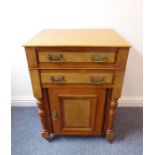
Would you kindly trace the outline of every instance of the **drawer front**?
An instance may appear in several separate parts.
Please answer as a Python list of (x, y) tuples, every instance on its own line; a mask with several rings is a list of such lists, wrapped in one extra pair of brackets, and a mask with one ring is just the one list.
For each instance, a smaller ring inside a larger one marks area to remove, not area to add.
[(38, 54), (38, 59), (40, 63), (46, 62), (51, 63), (63, 63), (72, 62), (78, 63), (82, 62), (101, 63), (114, 63), (115, 61), (116, 53), (116, 49), (114, 48), (107, 48), (106, 50), (102, 51), (103, 50), (95, 52), (93, 51), (68, 51), (70, 52), (64, 51), (55, 51), (57, 50), (51, 51), (39, 51)]
[(43, 72), (42, 70), (41, 75), (41, 82), (44, 83), (63, 84), (61, 83), (66, 84), (112, 84), (113, 82), (113, 78), (114, 74), (112, 73), (89, 73), (91, 72), (84, 73), (68, 72), (64, 73), (60, 72)]

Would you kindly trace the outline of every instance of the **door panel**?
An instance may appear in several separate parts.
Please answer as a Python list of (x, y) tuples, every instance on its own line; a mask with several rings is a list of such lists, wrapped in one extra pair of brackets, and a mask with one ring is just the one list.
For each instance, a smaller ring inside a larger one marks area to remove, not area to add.
[(88, 127), (86, 128), (90, 127), (89, 119), (90, 117), (90, 100), (88, 99), (71, 99), (67, 98), (69, 99), (64, 99), (62, 102), (64, 120), (63, 119), (64, 125), (64, 127), (72, 128), (73, 127), (79, 127), (77, 128), (82, 127), (80, 128), (84, 127)]
[(83, 88), (79, 89), (80, 88), (67, 89), (63, 89), (58, 88), (54, 89), (49, 89), (48, 92), (50, 101), (50, 105), (52, 114), (52, 121), (54, 129), (54, 133), (58, 135), (73, 135), (71, 134), (78, 135), (83, 135), (81, 134), (89, 135), (100, 134), (101, 132), (103, 120), (104, 108), (105, 90), (103, 89), (88, 89)]

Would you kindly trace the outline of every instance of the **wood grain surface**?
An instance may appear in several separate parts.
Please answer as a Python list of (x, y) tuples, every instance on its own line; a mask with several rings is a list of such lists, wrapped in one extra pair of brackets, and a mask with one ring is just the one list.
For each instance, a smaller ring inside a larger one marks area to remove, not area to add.
[(130, 47), (129, 43), (122, 38), (117, 32), (112, 29), (68, 29), (46, 29), (44, 30), (43, 30), (31, 39), (24, 44), (23, 46), (28, 47), (45, 47), (60, 46), (58, 47), (65, 46), (69, 46), (69, 47), (73, 46), (77, 46), (104, 47)]

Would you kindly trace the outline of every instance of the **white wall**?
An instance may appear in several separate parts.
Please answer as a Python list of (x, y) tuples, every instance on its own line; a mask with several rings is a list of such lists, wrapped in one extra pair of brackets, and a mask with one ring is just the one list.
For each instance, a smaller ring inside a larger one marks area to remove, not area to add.
[(11, 51), (12, 55), (12, 94), (13, 98), (18, 97), (28, 96), (32, 96), (32, 93), (29, 75), (24, 50), (21, 46), (23, 43), (29, 39), (39, 31), (44, 28), (113, 28), (117, 31), (132, 45), (132, 49), (130, 51), (127, 67), (126, 75), (123, 89), (122, 96), (129, 97), (142, 97), (142, 0), (75, 0), (41, 0), (43, 1), (35, 0), (27, 0), (23, 1), (19, 0), (15, 0), (11, 3), (13, 4), (9, 3), (9, 7), (10, 13), (8, 16), (9, 20), (7, 18), (9, 36), (10, 41), (7, 50)]

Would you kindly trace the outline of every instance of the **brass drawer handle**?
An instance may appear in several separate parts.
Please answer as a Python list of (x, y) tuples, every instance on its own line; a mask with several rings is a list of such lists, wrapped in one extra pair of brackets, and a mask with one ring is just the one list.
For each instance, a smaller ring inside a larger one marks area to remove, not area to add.
[(63, 76), (50, 76), (49, 79), (50, 80), (55, 83), (59, 83), (64, 82), (65, 77)]
[(55, 110), (52, 114), (52, 120), (55, 120), (53, 121), (57, 120), (58, 116), (56, 111)]
[(94, 55), (92, 56), (91, 57), (92, 61), (98, 63), (99, 62), (103, 62), (108, 61), (108, 57), (105, 55)]
[(103, 77), (92, 76), (91, 78), (90, 76), (90, 81), (94, 84), (99, 84), (104, 83), (105, 78)]
[(47, 55), (47, 57), (50, 62), (57, 63), (61, 62), (63, 59), (63, 55), (59, 54), (61, 55)]

